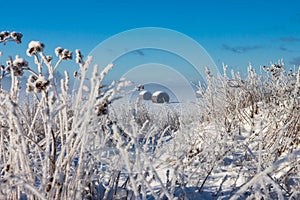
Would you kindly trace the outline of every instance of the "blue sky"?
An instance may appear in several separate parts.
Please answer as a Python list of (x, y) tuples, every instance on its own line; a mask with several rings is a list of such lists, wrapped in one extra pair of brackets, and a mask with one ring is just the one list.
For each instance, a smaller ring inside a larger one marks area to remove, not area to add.
[(24, 56), (26, 48), (30, 40), (40, 40), (46, 44), (46, 52), (50, 53), (59, 45), (74, 51), (78, 47), (87, 55), (94, 47), (107, 38), (126, 30), (142, 27), (162, 27), (172, 29), (183, 33), (199, 42), (207, 51), (219, 67), (223, 62), (233, 69), (244, 71), (250, 61), (256, 68), (260, 65), (268, 65), (270, 61), (275, 62), (282, 57), (287, 67), (292, 67), (300, 64), (300, 0), (272, 1), (236, 1), (232, 0), (222, 1), (187, 1), (168, 1), (160, 1), (156, 0), (148, 1), (123, 1), (119, 0), (105, 1), (84, 1), (14, 1), (15, 5), (9, 2), (2, 2), (0, 16), (0, 30), (16, 31), (24, 33), (23, 43), (19, 46), (9, 43), (5, 48), (1, 44), (0, 51), (4, 52), (4, 57), (12, 51)]

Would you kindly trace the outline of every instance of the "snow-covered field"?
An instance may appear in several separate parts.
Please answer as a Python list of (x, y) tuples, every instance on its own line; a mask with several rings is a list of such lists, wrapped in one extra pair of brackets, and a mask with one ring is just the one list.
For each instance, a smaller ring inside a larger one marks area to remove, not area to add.
[[(249, 65), (248, 76), (242, 79), (238, 73), (227, 74), (224, 65), (224, 75), (220, 77), (207, 76), (207, 85), (198, 92), (200, 96), (196, 102), (178, 105), (170, 104), (151, 104), (140, 101), (132, 102), (125, 106), (119, 106), (124, 90), (130, 83), (124, 79), (104, 87), (101, 82), (113, 66), (109, 65), (104, 71), (100, 72), (95, 68), (89, 86), (85, 85), (85, 77), (91, 58), (83, 59), (80, 51), (76, 51), (76, 60), (80, 68), (75, 77), (79, 84), (75, 95), (70, 91), (68, 72), (60, 81), (53, 75), (59, 63), (73, 58), (71, 52), (60, 47), (55, 50), (56, 58), (51, 59), (43, 53), (44, 45), (39, 42), (31, 42), (27, 54), (35, 59), (38, 71), (29, 68), (27, 61), (21, 58), (11, 59), (1, 67), (1, 75), (11, 78), (11, 88), (0, 91), (0, 199), (300, 199), (300, 130), (299, 115), (300, 103), (299, 98), (300, 76), (299, 71), (288, 71), (282, 62), (263, 68), (263, 73), (257, 74)], [(20, 93), (19, 83), (24, 71), (31, 73), (27, 85), (28, 99), (18, 97)]]

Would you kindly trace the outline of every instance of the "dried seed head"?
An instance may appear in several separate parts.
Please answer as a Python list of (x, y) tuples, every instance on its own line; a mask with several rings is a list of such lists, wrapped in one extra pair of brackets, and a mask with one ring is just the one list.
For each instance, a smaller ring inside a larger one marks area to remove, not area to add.
[(56, 56), (60, 56), (63, 50), (61, 47), (57, 47), (55, 50), (55, 54)]
[(24, 59), (19, 57), (20, 56), (16, 56), (15, 60), (13, 62), (13, 66), (22, 67), (27, 67), (28, 66), (28, 62)]
[(11, 32), (10, 35), (11, 38), (16, 41), (17, 44), (21, 43), (21, 40), (23, 36), (21, 33), (18, 33), (14, 31), (15, 32)]
[(78, 72), (76, 70), (74, 73), (74, 77), (75, 79), (78, 75)]
[(64, 60), (71, 60), (72, 58), (72, 52), (68, 51), (70, 50), (64, 49), (62, 53), (61, 58)]
[(9, 32), (7, 31), (2, 31), (0, 34), (0, 42), (4, 42), (8, 40), (9, 38)]
[(50, 63), (52, 61), (53, 57), (50, 55), (48, 56), (46, 56), (46, 61)]
[(3, 37), (8, 37), (9, 36), (9, 32), (7, 31), (2, 31), (0, 34), (1, 35), (5, 36)]
[(72, 58), (72, 52), (66, 49), (60, 48), (62, 47), (58, 47), (55, 49), (55, 53), (57, 57), (58, 56), (60, 59), (67, 60), (71, 60)]
[(82, 61), (83, 58), (83, 55), (82, 55), (80, 50), (78, 49), (76, 49), (76, 63), (83, 63), (83, 59)]
[(16, 56), (16, 57), (14, 61), (11, 60), (11, 57), (6, 63), (7, 65), (5, 69), (7, 71), (5, 72), (11, 73), (11, 70), (13, 70), (15, 76), (21, 76), (25, 73), (23, 71), (28, 68), (28, 63), (25, 59), (21, 58), (17, 55)]
[(28, 79), (28, 82), (33, 83), (39, 78), (35, 75), (31, 74)]
[(10, 59), (6, 61), (6, 65), (9, 66), (13, 65), (12, 64), (12, 60)]
[(46, 189), (46, 192), (49, 192), (51, 189), (51, 184), (49, 183), (46, 187), (45, 191)]
[(45, 46), (44, 44), (38, 41), (32, 41), (28, 44), (28, 48), (26, 52), (28, 56), (31, 56), (39, 52), (42, 52)]
[(50, 86), (50, 81), (45, 79), (42, 75), (41, 77), (38, 78), (35, 83), (35, 87), (39, 90), (43, 90), (47, 91), (48, 90), (48, 86)]
[(211, 74), (210, 69), (207, 67), (205, 68), (206, 74), (210, 76)]
[(27, 84), (26, 92), (29, 93), (33, 91), (34, 91), (34, 89), (31, 85), (27, 83), (26, 86)]
[(45, 77), (44, 76), (40, 76), (38, 77), (34, 75), (30, 75), (27, 81), (27, 92), (31, 92), (34, 91), (35, 93), (39, 93), (43, 91), (48, 91), (50, 87), (50, 81), (45, 79)]

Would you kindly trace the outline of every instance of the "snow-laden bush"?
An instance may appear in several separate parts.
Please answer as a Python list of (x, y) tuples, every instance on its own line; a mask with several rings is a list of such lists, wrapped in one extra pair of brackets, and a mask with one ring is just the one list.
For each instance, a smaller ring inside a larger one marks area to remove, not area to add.
[[(216, 195), (228, 193), (224, 196), (242, 199), (247, 198), (279, 199), (291, 197), (297, 198), (300, 185), (298, 184), (299, 176), (299, 146), (300, 138), (299, 125), (299, 111), (300, 107), (299, 96), (299, 72), (285, 71), (283, 62), (279, 60), (278, 64), (273, 64), (269, 67), (262, 67), (265, 71), (261, 74), (257, 74), (250, 64), (246, 79), (241, 79), (239, 75), (232, 72), (231, 79), (226, 73), (227, 66), (224, 66), (224, 77), (212, 77), (208, 71), (206, 92), (200, 91), (203, 95), (199, 105), (201, 109), (206, 111), (202, 113), (204, 122), (199, 124), (203, 129), (199, 134), (197, 142), (193, 144), (194, 148), (190, 150), (189, 159), (203, 159), (205, 164), (212, 163), (212, 170), (206, 169), (207, 176), (213, 177), (220, 174), (221, 178), (219, 185), (215, 190)], [(210, 179), (202, 177), (207, 182), (203, 186), (204, 190), (212, 191), (204, 187), (211, 187)], [(208, 154), (214, 154), (215, 158)]]
[[(57, 80), (54, 74), (62, 60), (72, 60), (72, 52), (60, 47), (54, 50), (58, 58), (56, 63), (52, 64), (52, 57), (44, 54), (45, 45), (38, 41), (31, 41), (28, 46), (27, 54), (34, 57), (34, 61), (37, 66), (37, 71), (28, 66), (28, 62), (17, 56), (15, 60), (10, 57), (5, 65), (1, 65), (1, 80), (5, 77), (10, 76), (11, 82), (11, 89), (7, 91), (1, 88), (0, 94), (1, 102), (0, 109), (1, 127), (0, 131), (1, 151), (0, 169), (1, 167), (0, 195), (7, 198), (18, 199), (24, 196), (31, 198), (38, 197), (42, 199), (79, 198), (90, 195), (91, 191), (86, 194), (88, 186), (98, 180), (98, 187), (104, 182), (99, 178), (104, 174), (98, 173), (99, 160), (95, 161), (92, 154), (96, 146), (89, 146), (89, 139), (95, 138), (98, 133), (103, 136), (104, 142), (108, 137), (100, 127), (106, 124), (106, 115), (101, 112), (107, 104), (113, 102), (115, 94), (129, 83), (125, 81), (114, 83), (101, 94), (99, 90), (103, 76), (103, 72), (98, 74), (96, 65), (90, 81), (89, 96), (84, 100), (83, 92), (86, 73), (91, 61), (90, 56), (84, 62), (80, 51), (76, 51), (77, 60), (79, 67), (80, 86), (73, 102), (69, 90), (69, 74), (65, 71), (65, 79)], [(23, 75), (26, 70), (30, 73), (26, 90), (29, 96), (29, 102), (24, 102), (24, 97), (19, 99), (21, 87), (19, 77)], [(111, 64), (104, 70), (109, 71)], [(101, 147), (101, 142), (96, 145)], [(4, 42), (12, 37), (8, 37)]]

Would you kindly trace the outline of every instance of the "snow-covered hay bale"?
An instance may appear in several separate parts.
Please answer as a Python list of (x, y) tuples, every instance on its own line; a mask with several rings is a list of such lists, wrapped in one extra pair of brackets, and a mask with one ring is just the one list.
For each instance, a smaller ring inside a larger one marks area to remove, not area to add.
[(152, 95), (149, 91), (145, 90), (143, 92), (142, 90), (139, 94), (139, 98), (142, 100), (151, 100), (151, 97)]
[(152, 98), (152, 102), (155, 103), (168, 103), (169, 101), (169, 95), (165, 92), (161, 91), (157, 91), (153, 93)]

